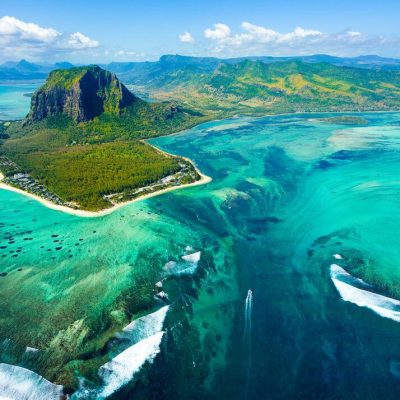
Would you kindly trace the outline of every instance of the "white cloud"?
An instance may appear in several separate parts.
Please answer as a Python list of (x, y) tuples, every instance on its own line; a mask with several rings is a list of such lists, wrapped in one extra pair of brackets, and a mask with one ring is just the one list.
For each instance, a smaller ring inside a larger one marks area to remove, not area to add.
[(302, 27), (297, 27), (292, 31), (283, 33), (272, 29), (247, 22), (243, 22), (238, 33), (232, 31), (230, 27), (221, 23), (216, 24), (204, 31), (204, 36), (206, 40), (206, 51), (222, 56), (271, 55), (300, 55), (320, 53), (326, 53), (345, 56), (372, 53), (393, 52), (396, 48), (396, 53), (400, 53), (400, 38), (391, 39), (365, 35), (359, 32), (350, 30), (336, 33), (324, 33), (315, 29), (306, 29)]
[(32, 23), (27, 23), (16, 18), (8, 16), (3, 16), (5, 17), (0, 18), (0, 33), (1, 37), (18, 38), (29, 40), (34, 40), (46, 42), (50, 42), (54, 40), (62, 34), (51, 28), (43, 28), (36, 24)]
[(73, 49), (80, 49), (95, 48), (99, 46), (99, 42), (88, 37), (79, 32), (74, 32), (76, 33), (71, 34), (68, 39), (68, 45)]
[(218, 24), (214, 24), (214, 29), (206, 29), (204, 32), (204, 36), (209, 39), (218, 40), (223, 40), (231, 36), (231, 32), (230, 28), (226, 25), (225, 24), (217, 23)]
[(100, 46), (99, 42), (88, 37), (80, 32), (76, 32), (70, 34), (58, 32), (56, 29), (43, 27), (31, 22), (26, 22), (10, 16), (3, 16), (0, 20), (0, 44), (1, 52), (0, 56), (3, 60), (21, 58), (28, 58), (34, 60), (46, 59), (50, 57), (55, 59), (59, 55), (64, 57), (69, 54), (86, 49), (92, 49)]
[(213, 29), (206, 29), (204, 32), (204, 36), (219, 43), (225, 43), (228, 45), (240, 46), (247, 43), (283, 43), (296, 41), (307, 38), (313, 38), (321, 36), (322, 32), (315, 30), (304, 29), (300, 27), (295, 28), (294, 31), (286, 33), (281, 33), (265, 27), (255, 25), (248, 22), (243, 22), (241, 26), (245, 33), (233, 34), (232, 35), (231, 30), (226, 24), (215, 24)]
[(184, 43), (193, 43), (195, 40), (191, 33), (186, 31), (182, 34), (178, 36), (180, 41)]
[(115, 52), (114, 55), (118, 57), (121, 56), (136, 56), (137, 54), (136, 52), (132, 51), (119, 50)]
[(355, 37), (361, 36), (361, 33), (356, 31), (349, 31), (347, 32), (350, 36)]
[(114, 57), (116, 57), (117, 60), (122, 61), (142, 61), (146, 59), (146, 54), (142, 52), (138, 52), (126, 50), (118, 50), (113, 53)]

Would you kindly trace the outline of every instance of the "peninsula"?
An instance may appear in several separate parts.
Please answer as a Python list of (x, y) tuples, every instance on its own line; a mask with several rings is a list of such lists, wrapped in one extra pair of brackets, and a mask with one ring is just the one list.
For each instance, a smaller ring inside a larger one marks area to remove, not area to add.
[(146, 143), (143, 139), (173, 133), (190, 127), (206, 119), (203, 114), (182, 108), (172, 102), (162, 102), (148, 103), (131, 93), (118, 79), (115, 75), (97, 66), (86, 66), (51, 72), (45, 84), (32, 95), (30, 112), (24, 120), (1, 125), (0, 150), (0, 170), (3, 174), (2, 187), (28, 193), (53, 208), (81, 215), (94, 215), (97, 211), (108, 212), (121, 204), (189, 185), (205, 183), (210, 179), (201, 174), (188, 159), (165, 153)]

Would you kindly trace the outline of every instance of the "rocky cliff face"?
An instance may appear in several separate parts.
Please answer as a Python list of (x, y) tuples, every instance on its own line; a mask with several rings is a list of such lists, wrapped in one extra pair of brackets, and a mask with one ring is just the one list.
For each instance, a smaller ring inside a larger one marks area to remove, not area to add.
[(31, 121), (38, 121), (50, 116), (61, 114), (69, 116), (76, 122), (88, 121), (104, 112), (114, 114), (118, 114), (125, 107), (130, 105), (138, 100), (117, 78), (114, 74), (104, 70), (97, 66), (91, 66), (89, 67), (82, 67), (65, 70), (57, 70), (52, 72), (44, 85), (36, 91), (32, 98), (30, 113), (27, 118)]

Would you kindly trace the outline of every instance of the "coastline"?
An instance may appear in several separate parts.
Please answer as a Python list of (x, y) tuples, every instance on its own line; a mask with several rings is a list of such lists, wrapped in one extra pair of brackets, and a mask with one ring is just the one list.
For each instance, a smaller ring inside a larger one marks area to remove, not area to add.
[[(201, 172), (193, 163), (190, 159), (184, 157), (180, 157), (191, 162), (196, 171), (201, 176), (200, 180), (187, 184), (170, 187), (140, 196), (132, 200), (116, 204), (109, 208), (98, 211), (90, 211), (75, 209), (65, 206), (58, 205), (37, 195), (25, 191), (7, 184), (3, 182), (4, 176), (0, 171), (0, 189), (11, 191), (28, 197), (53, 210), (80, 217), (91, 218), (106, 216), (123, 207), (129, 204), (164, 194), (173, 191), (202, 185), (211, 182), (212, 178), (201, 173)], [(161, 151), (163, 150), (157, 149)]]
[[(358, 111), (316, 111), (294, 112), (271, 114), (254, 115), (246, 114), (237, 114), (223, 118), (210, 119), (210, 120), (202, 122), (189, 128), (179, 131), (160, 136), (157, 136), (141, 140), (151, 145), (156, 149), (163, 152), (155, 146), (147, 141), (150, 140), (155, 139), (159, 137), (166, 137), (179, 135), (184, 134), (188, 131), (210, 122), (217, 122), (240, 119), (241, 118), (245, 118), (251, 120), (257, 120), (269, 117), (294, 116), (299, 116), (303, 115), (306, 116), (316, 114), (326, 115), (359, 114), (400, 114), (400, 110), (380, 110)], [(182, 155), (178, 157), (185, 158)], [(165, 155), (170, 153), (164, 152)], [(193, 163), (191, 160), (186, 158), (189, 161)], [(174, 156), (173, 153), (169, 155)]]
[[(170, 157), (179, 157), (191, 163), (201, 178), (197, 181), (192, 183), (167, 188), (143, 195), (128, 201), (119, 203), (109, 208), (98, 211), (90, 211), (75, 209), (65, 206), (58, 205), (37, 195), (25, 191), (7, 184), (3, 182), (4, 176), (0, 171), (0, 189), (11, 191), (32, 198), (48, 208), (61, 212), (76, 216), (94, 218), (108, 215), (125, 206), (132, 203), (161, 195), (173, 191), (202, 185), (211, 182), (212, 178), (203, 174), (196, 166), (192, 160), (186, 157), (172, 154), (164, 151), (149, 142), (148, 139), (143, 139), (142, 141), (153, 147), (156, 150)], [(380, 113), (400, 113), (400, 110), (382, 111), (377, 110), (375, 111), (354, 111), (332, 112), (328, 111), (316, 112), (301, 112), (274, 114), (266, 114), (261, 116), (241, 115), (237, 115), (225, 118), (207, 121), (201, 123), (191, 128), (169, 134), (164, 136), (173, 136), (183, 134), (189, 130), (208, 122), (216, 122), (241, 118), (247, 118), (251, 120), (261, 119), (267, 117), (274, 117), (294, 115), (327, 114), (357, 114)]]

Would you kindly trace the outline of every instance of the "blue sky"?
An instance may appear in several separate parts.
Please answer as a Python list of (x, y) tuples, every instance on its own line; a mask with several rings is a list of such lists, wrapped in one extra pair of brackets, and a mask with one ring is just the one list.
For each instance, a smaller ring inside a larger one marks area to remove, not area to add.
[(288, 55), (322, 53), (341, 55), (376, 54), (387, 56), (400, 57), (400, 36), (398, 21), (400, 13), (400, 0), (338, 0), (332, 1), (300, 0), (229, 0), (185, 0), (129, 0), (67, 0), (1, 0), (0, 13), (0, 60), (25, 58), (36, 61), (55, 61), (63, 59), (79, 62), (100, 62), (154, 59), (165, 53), (218, 56), (223, 57), (253, 55)]

